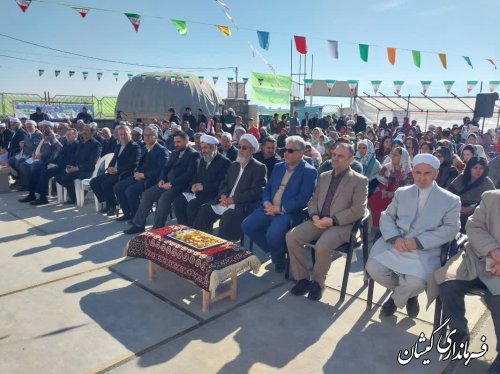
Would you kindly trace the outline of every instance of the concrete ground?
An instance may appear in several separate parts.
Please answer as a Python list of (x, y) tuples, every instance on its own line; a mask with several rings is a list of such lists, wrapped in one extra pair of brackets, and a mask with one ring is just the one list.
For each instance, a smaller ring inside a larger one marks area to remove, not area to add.
[[(246, 273), (239, 277), (237, 301), (224, 300), (215, 303), (207, 313), (201, 312), (201, 292), (192, 284), (170, 273), (162, 273), (152, 282), (148, 280), (146, 260), (121, 257), (129, 237), (120, 233), (128, 226), (95, 212), (90, 198), (83, 208), (56, 204), (34, 207), (17, 201), (24, 193), (0, 193), (0, 365), (2, 373), (77, 373), (100, 372), (133, 373), (139, 372), (164, 373), (264, 373), (281, 371), (293, 373), (356, 373), (367, 371), (374, 373), (439, 373), (445, 370), (449, 373), (484, 373), (495, 356), (496, 343), (491, 318), (478, 297), (466, 298), (467, 314), (473, 338), (471, 351), (480, 351), (482, 334), (486, 336), (489, 350), (485, 356), (464, 367), (462, 359), (447, 367), (449, 361), (440, 362), (436, 349), (404, 366), (398, 364), (398, 352), (414, 346), (421, 333), (431, 338), (434, 304), (424, 311), (425, 295), (420, 298), (422, 310), (417, 319), (409, 319), (401, 309), (391, 318), (379, 317), (379, 308), (389, 294), (379, 286), (375, 286), (374, 309), (366, 311), (366, 290), (364, 286), (361, 261), (353, 262), (345, 302), (339, 303), (340, 288), (345, 262), (343, 256), (332, 263), (324, 296), (320, 302), (312, 302), (304, 297), (295, 297), (288, 292), (294, 284), (273, 271), (267, 256), (259, 250), (254, 250), (264, 263), (258, 274)], [(430, 365), (423, 365), (424, 359), (430, 359)]]

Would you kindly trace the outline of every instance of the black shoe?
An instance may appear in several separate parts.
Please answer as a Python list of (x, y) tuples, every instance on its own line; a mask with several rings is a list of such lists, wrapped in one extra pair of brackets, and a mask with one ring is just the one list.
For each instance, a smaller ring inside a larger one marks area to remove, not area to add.
[(30, 205), (36, 206), (45, 205), (49, 203), (48, 199), (45, 197), (39, 197), (37, 200), (30, 202)]
[(386, 316), (392, 316), (395, 312), (397, 309), (396, 304), (395, 306), (394, 301), (391, 296), (383, 305), (381, 309), (381, 315)]
[(315, 301), (319, 301), (322, 297), (322, 296), (324, 289), (320, 287), (320, 286), (317, 282), (313, 281), (308, 294), (308, 299)]
[(128, 223), (126, 224), (133, 225), (133, 218), (132, 218), (128, 220), (127, 222)]
[(75, 202), (77, 201), (73, 200), (70, 199), (66, 201), (62, 204), (69, 205), (73, 205), (77, 203)]
[(115, 206), (110, 206), (106, 212), (107, 216), (111, 216), (116, 215), (116, 210), (117, 210)]
[(105, 214), (108, 212), (108, 208), (105, 203), (102, 208), (101, 208), (99, 212), (103, 214)]
[(133, 226), (128, 229), (123, 231), (125, 235), (126, 234), (132, 234), (141, 233), (145, 232), (145, 227), (143, 226), (141, 227), (133, 225)]
[(124, 222), (125, 221), (129, 221), (132, 217), (129, 215), (122, 215), (122, 216), (116, 219), (116, 221)]
[(407, 313), (409, 318), (415, 318), (418, 316), (420, 308), (419, 305), (417, 296), (416, 296), (407, 300), (406, 307)]
[(300, 279), (296, 284), (291, 290), (290, 293), (297, 296), (303, 295), (307, 294), (310, 290), (312, 282), (306, 279)]
[(22, 203), (31, 202), (36, 200), (36, 195), (31, 193), (30, 194), (25, 197), (25, 198), (17, 200)]
[(489, 374), (500, 374), (500, 354), (498, 354), (493, 362), (489, 368), (488, 373)]

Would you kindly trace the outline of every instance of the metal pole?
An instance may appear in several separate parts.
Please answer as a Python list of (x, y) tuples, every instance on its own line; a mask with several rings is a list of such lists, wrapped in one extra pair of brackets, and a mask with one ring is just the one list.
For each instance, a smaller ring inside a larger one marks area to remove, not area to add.
[(481, 133), (484, 134), (484, 129), (485, 121), (485, 117), (483, 117), (482, 126), (482, 128)]
[(409, 113), (410, 97), (410, 93), (408, 96), (408, 100), (406, 112), (406, 117), (409, 117)]
[[(299, 81), (299, 99), (300, 97), (300, 84), (302, 76), (301, 75), (301, 55), (299, 52), (299, 75), (298, 73)], [(305, 96), (304, 98), (305, 101)], [(305, 93), (303, 94), (305, 95)]]
[(481, 80), (480, 87), (480, 93), (482, 93), (483, 83)]
[[(290, 40), (290, 76), (293, 86), (293, 64), (292, 45), (292, 40)], [(299, 96), (300, 94), (300, 85), (299, 87)], [(295, 101), (295, 96), (294, 99)]]
[(238, 67), (235, 67), (236, 83), (236, 98), (237, 100), (239, 95), (238, 94)]
[(424, 132), (426, 132), (427, 127), (428, 115), (429, 111), (427, 109), (426, 113), (426, 117), (425, 121)]
[[(314, 57), (315, 56), (311, 55), (312, 59), (311, 64), (311, 72), (310, 79), (314, 79), (312, 78), (313, 76), (313, 71)], [(311, 88), (310, 95), (310, 104), (308, 105), (312, 106), (313, 105), (313, 101), (312, 90)]]
[(379, 119), (380, 109), (379, 111), (378, 109), (377, 114), (376, 124), (378, 127)]
[(498, 131), (500, 122), (500, 109), (499, 109), (497, 117), (497, 120), (496, 131)]

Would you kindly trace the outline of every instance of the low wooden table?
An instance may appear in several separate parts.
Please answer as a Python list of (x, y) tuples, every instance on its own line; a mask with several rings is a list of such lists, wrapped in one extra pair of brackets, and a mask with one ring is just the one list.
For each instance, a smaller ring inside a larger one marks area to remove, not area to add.
[[(199, 249), (167, 235), (190, 228), (181, 225), (173, 225), (140, 234), (128, 243), (125, 250), (125, 255), (149, 260), (149, 279), (154, 280), (157, 270), (155, 264), (162, 270), (170, 271), (185, 279), (192, 281), (202, 289), (202, 312), (208, 311), (210, 304), (217, 301), (228, 297), (232, 300), (236, 300), (237, 292), (237, 275), (250, 269), (255, 273), (260, 269), (260, 262), (258, 258), (244, 248), (232, 242), (227, 241), (204, 249)], [(231, 286), (228, 291), (216, 294), (217, 287), (227, 279), (231, 279)]]

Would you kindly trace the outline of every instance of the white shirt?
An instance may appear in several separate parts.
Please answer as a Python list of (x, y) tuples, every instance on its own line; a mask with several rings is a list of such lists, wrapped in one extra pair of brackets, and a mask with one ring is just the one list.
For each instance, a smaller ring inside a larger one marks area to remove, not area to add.
[[(229, 209), (234, 209), (236, 204), (232, 204), (226, 207), (225, 207), (220, 204), (216, 204), (218, 205), (211, 205), (212, 209), (217, 215), (221, 215), (226, 211)], [(244, 170), (244, 167), (240, 165), (240, 171), (236, 181), (233, 187), (229, 196), (229, 197), (233, 197), (239, 182)]]

